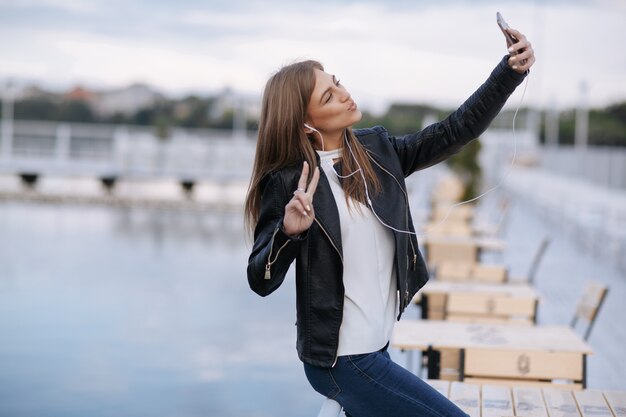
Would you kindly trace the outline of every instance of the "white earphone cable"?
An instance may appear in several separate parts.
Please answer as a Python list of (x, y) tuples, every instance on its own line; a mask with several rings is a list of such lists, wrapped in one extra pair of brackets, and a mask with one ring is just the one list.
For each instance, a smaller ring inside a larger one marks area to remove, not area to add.
[(514, 143), (514, 152), (511, 161), (504, 174), (496, 185), (478, 196), (466, 201), (460, 202), (450, 206), (444, 218), (438, 223), (431, 227), (433, 228), (437, 228), (447, 220), (450, 214), (455, 207), (475, 201), (490, 193), (500, 187), (507, 178), (513, 167), (516, 159), (517, 151), (517, 140), (515, 124), (516, 119), (527, 90), (529, 76), (527, 76), (523, 92), (513, 117), (512, 124), (512, 128)]

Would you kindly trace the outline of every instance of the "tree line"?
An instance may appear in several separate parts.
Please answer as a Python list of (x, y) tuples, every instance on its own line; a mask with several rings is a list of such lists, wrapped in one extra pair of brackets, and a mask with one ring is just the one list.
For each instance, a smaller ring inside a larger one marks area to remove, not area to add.
[[(91, 123), (122, 124), (142, 126), (163, 126), (195, 128), (232, 129), (234, 114), (233, 109), (226, 109), (219, 112), (215, 111), (217, 99), (212, 97), (203, 98), (192, 95), (180, 100), (162, 99), (149, 106), (142, 107), (132, 112), (115, 112), (111, 114), (103, 115), (98, 113), (88, 101), (51, 97), (41, 97), (16, 100), (14, 104), (14, 119), (19, 120), (35, 120), (77, 123)], [(256, 129), (257, 121), (249, 119), (247, 128)]]
[[(97, 113), (87, 101), (63, 98), (43, 97), (17, 100), (14, 104), (14, 118), (20, 120), (39, 120), (67, 122), (124, 124), (161, 127), (159, 128), (174, 127), (232, 129), (234, 114), (233, 109), (216, 109), (217, 97), (208, 97), (189, 96), (179, 100), (163, 99), (154, 104), (129, 113), (116, 113), (104, 116)], [(393, 104), (383, 115), (377, 116), (365, 111), (362, 120), (356, 127), (363, 127), (379, 124), (384, 126), (393, 134), (402, 134), (419, 129), (426, 117), (431, 117), (435, 120), (440, 120), (449, 114), (450, 110), (436, 108), (428, 105), (410, 104)], [(593, 108), (589, 110), (589, 146), (626, 146), (626, 101), (601, 108)], [(559, 144), (573, 144), (575, 129), (575, 109), (559, 112)], [(540, 115), (540, 142), (545, 143), (545, 113)], [(249, 117), (245, 124), (248, 130), (256, 130), (259, 121)], [(523, 109), (518, 117), (523, 119), (528, 109)]]

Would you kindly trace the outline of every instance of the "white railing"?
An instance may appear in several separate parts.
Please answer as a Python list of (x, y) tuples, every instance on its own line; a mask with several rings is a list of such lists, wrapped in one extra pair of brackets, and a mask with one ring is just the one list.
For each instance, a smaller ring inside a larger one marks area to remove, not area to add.
[(0, 149), (0, 173), (33, 173), (41, 175), (92, 176), (98, 177), (109, 176), (121, 178), (168, 178), (192, 180), (208, 179), (219, 180), (247, 180), (250, 175), (254, 154), (254, 141), (239, 133), (235, 135), (229, 131), (172, 128), (167, 139), (157, 138), (155, 129), (122, 125), (78, 124), (31, 121), (10, 121), (2, 120), (2, 143)]
[[(249, 179), (254, 156), (254, 142), (252, 133), (199, 129), (170, 128), (170, 138), (165, 140), (159, 139), (154, 128), (119, 125), (65, 123), (33, 121), (14, 121), (2, 120), (0, 151), (0, 173), (35, 173), (40, 175), (105, 176), (132, 178), (215, 179)], [(511, 130), (491, 128), (482, 137), (481, 163), (488, 184), (497, 182), (508, 171), (515, 144), (518, 162), (530, 155), (545, 170), (556, 174), (588, 181), (613, 189), (626, 190), (626, 148), (592, 147), (578, 150), (570, 146), (550, 147), (538, 146), (535, 131), (521, 128), (514, 137)]]

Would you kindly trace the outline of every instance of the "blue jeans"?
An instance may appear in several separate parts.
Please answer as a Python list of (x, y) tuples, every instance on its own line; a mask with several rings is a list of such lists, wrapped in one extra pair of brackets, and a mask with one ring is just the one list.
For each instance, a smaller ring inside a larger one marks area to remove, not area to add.
[(466, 413), (417, 376), (392, 361), (387, 351), (387, 346), (379, 351), (373, 353), (343, 356), (338, 357), (337, 362), (333, 368), (320, 367), (304, 364), (305, 373), (312, 387), (319, 393), (338, 402), (348, 417), (446, 417), (450, 416), (467, 417)]

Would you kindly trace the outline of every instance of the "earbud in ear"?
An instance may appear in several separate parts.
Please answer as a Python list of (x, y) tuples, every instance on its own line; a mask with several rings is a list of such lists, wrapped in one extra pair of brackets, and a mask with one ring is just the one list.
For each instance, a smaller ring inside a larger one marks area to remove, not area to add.
[(304, 126), (309, 129), (313, 131), (319, 132), (316, 130), (318, 129), (316, 129), (312, 127), (306, 123), (304, 123)]
[(324, 139), (321, 133), (316, 129), (306, 123), (304, 123), (304, 127), (309, 129), (317, 133), (320, 137), (322, 144), (322, 151), (326, 150), (325, 149), (324, 143)]

